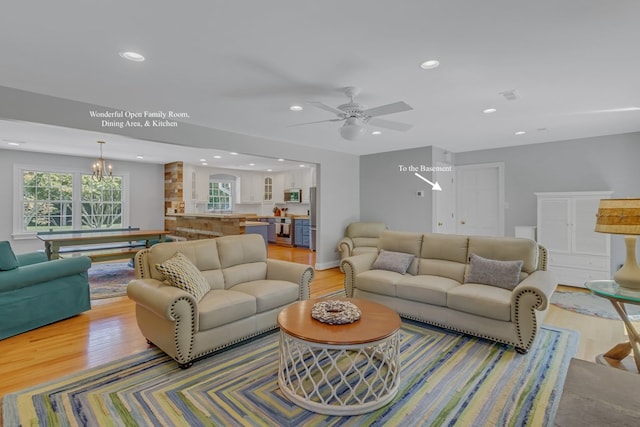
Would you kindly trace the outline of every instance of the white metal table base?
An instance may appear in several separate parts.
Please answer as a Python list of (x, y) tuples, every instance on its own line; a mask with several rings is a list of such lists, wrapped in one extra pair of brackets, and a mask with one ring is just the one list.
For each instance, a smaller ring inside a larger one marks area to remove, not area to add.
[(279, 387), (286, 397), (299, 406), (314, 412), (330, 415), (353, 415), (367, 413), (386, 405), (394, 398), (398, 390), (400, 366), (399, 359), (399, 330), (382, 340), (354, 345), (334, 345), (305, 341), (291, 336), (281, 330), (280, 341), (280, 363), (278, 375)]

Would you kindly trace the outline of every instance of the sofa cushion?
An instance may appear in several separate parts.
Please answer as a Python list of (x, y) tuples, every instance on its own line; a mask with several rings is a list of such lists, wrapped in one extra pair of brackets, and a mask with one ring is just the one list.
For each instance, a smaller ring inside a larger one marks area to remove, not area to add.
[(417, 267), (418, 263), (417, 258), (420, 254), (420, 247), (421, 249), (423, 235), (419, 233), (394, 231), (386, 230), (381, 233), (378, 247), (382, 250), (412, 254), (416, 257), (407, 271), (409, 273), (413, 275), (417, 275)]
[(513, 290), (518, 284), (520, 280), (520, 274), (523, 263), (523, 260), (513, 261), (506, 261), (487, 259), (472, 253), (470, 256), (470, 260), (465, 277), (465, 283), (476, 283), (500, 287), (509, 290)]
[(0, 271), (5, 271), (12, 270), (18, 267), (19, 265), (18, 261), (10, 245), (9, 241), (2, 241), (0, 244)]
[(377, 253), (378, 251), (377, 246), (370, 247), (366, 246), (361, 246), (363, 247), (354, 247), (354, 248), (351, 253), (351, 256), (354, 256), (366, 253)]
[(379, 239), (378, 237), (354, 237), (352, 238), (353, 246), (354, 248), (363, 247), (371, 247), (377, 249), (377, 247)]
[(522, 260), (523, 262), (522, 271), (530, 274), (537, 270), (538, 262), (538, 243), (530, 239), (522, 238), (483, 236), (469, 236), (469, 254), (474, 253), (484, 258), (507, 261)]
[(502, 288), (478, 284), (463, 284), (450, 289), (447, 294), (447, 306), (452, 309), (492, 319), (504, 321), (511, 321), (511, 292)]
[(177, 252), (180, 252), (188, 258), (202, 273), (207, 279), (211, 289), (224, 289), (224, 280), (222, 275), (217, 246), (216, 239), (202, 239), (198, 240), (159, 243), (152, 246), (149, 251), (148, 257), (148, 261), (150, 268), (151, 277), (158, 280), (164, 280), (164, 275), (153, 266), (161, 263), (170, 258)]
[(267, 270), (266, 262), (267, 260), (267, 254), (265, 244), (262, 236), (257, 234), (250, 234), (248, 235), (230, 235), (217, 238), (218, 252), (224, 278), (224, 283), (225, 289), (229, 289), (237, 284), (257, 280), (262, 280), (266, 278)]
[(365, 291), (382, 295), (396, 296), (396, 284), (404, 277), (400, 273), (388, 271), (389, 270), (369, 270), (361, 273), (356, 276), (355, 284), (355, 288)]
[(369, 238), (373, 238), (377, 239), (380, 235), (387, 227), (384, 223), (380, 222), (355, 222), (348, 225), (345, 231), (345, 236), (353, 239), (360, 237)]
[(298, 300), (299, 296), (299, 288), (297, 284), (291, 282), (279, 280), (258, 280), (239, 284), (234, 286), (231, 290), (248, 294), (255, 298), (256, 302), (256, 310), (258, 314), (269, 310), (287, 305)]
[(370, 269), (379, 269), (397, 272), (401, 274), (405, 274), (415, 257), (413, 254), (410, 254), (399, 252), (388, 251), (381, 249), (376, 259)]
[(396, 288), (397, 297), (402, 299), (446, 307), (447, 305), (447, 292), (451, 289), (461, 284), (449, 278), (429, 275), (419, 275), (415, 276), (407, 275), (398, 282)]
[(184, 255), (180, 252), (176, 252), (173, 257), (155, 266), (165, 277), (169, 284), (190, 293), (198, 302), (211, 289), (205, 277), (200, 272), (196, 266)]
[(206, 330), (221, 326), (235, 321), (247, 318), (256, 314), (256, 299), (252, 296), (246, 293), (227, 290), (222, 290), (214, 289), (205, 295), (198, 304), (199, 326), (199, 330)]

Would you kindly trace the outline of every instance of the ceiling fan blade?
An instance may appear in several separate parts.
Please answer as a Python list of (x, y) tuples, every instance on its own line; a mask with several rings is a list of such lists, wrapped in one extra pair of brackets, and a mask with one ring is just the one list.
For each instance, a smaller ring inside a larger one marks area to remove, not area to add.
[(323, 103), (315, 101), (313, 101), (307, 102), (317, 108), (333, 113), (340, 116), (344, 116), (345, 113), (342, 111), (333, 107), (327, 105)]
[(406, 132), (414, 126), (409, 124), (377, 118), (371, 118), (367, 123), (374, 126), (393, 130), (397, 131)]
[(400, 101), (395, 103), (385, 105), (365, 110), (363, 112), (366, 116), (371, 117), (375, 117), (383, 115), (406, 111), (412, 110), (413, 108), (404, 102)]
[(287, 126), (288, 127), (294, 127), (317, 123), (330, 122), (342, 121), (345, 119), (337, 118), (335, 119), (330, 119), (317, 121), (301, 123)]

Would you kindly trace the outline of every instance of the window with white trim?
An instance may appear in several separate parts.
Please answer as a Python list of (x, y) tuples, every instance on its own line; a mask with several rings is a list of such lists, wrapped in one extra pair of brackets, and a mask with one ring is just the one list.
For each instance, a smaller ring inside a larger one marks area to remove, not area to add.
[(125, 201), (124, 194), (126, 180), (124, 176), (114, 176), (98, 181), (90, 175), (80, 172), (65, 172), (28, 167), (21, 167), (16, 170), (16, 181), (21, 183), (18, 196), (21, 202), (16, 212), (15, 234), (35, 233), (39, 231), (102, 228), (121, 228), (125, 225), (123, 215)]
[(233, 188), (235, 181), (231, 176), (224, 174), (210, 175), (208, 200), (207, 209), (211, 211), (219, 212), (222, 211), (232, 211), (233, 207)]

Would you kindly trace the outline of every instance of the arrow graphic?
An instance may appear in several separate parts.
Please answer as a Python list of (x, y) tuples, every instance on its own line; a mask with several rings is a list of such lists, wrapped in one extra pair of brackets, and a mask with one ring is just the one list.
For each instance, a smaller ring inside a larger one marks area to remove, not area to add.
[(442, 191), (441, 187), (440, 186), (437, 182), (433, 183), (427, 179), (416, 172), (414, 175), (431, 185), (433, 191)]

